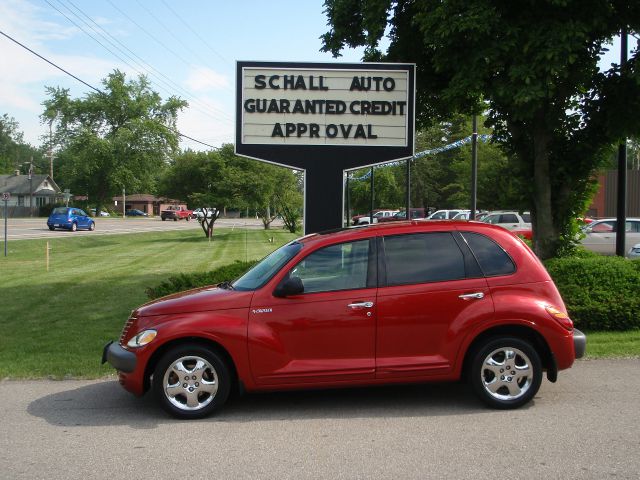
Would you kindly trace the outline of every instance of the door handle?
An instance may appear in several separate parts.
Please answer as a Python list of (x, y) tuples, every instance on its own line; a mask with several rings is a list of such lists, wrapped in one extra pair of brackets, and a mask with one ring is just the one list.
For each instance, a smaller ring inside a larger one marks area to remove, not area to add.
[(459, 295), (459, 298), (465, 300), (477, 299), (481, 299), (485, 297), (483, 292), (474, 292), (476, 293), (465, 294)]
[(373, 302), (368, 301), (366, 302), (359, 302), (353, 303), (346, 305), (350, 308), (354, 309), (371, 308), (375, 305), (374, 304)]

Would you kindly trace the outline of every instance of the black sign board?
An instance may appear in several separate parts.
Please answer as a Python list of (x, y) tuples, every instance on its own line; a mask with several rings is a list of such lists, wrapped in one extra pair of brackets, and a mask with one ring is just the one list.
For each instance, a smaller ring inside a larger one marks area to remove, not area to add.
[(360, 64), (322, 63), (237, 62), (236, 131), (236, 154), (305, 171), (305, 234), (342, 226), (343, 196), (343, 174), (345, 170), (411, 157), (414, 153), (414, 124), (415, 64), (366, 63)]

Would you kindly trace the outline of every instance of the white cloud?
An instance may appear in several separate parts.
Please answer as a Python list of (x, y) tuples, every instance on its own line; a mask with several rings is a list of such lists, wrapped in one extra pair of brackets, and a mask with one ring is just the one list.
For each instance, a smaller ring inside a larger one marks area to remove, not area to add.
[[(216, 147), (220, 146), (224, 143), (232, 143), (234, 140), (234, 125), (233, 121), (214, 113), (210, 113), (203, 108), (198, 108), (190, 107), (179, 113), (178, 119), (178, 127), (179, 131), (191, 137)], [(207, 147), (183, 138), (180, 145), (184, 148), (190, 148), (196, 150), (206, 150)], [(209, 98), (205, 99), (208, 105), (215, 106), (217, 111), (229, 112), (225, 115), (234, 118), (229, 109)]]
[(185, 82), (189, 88), (195, 91), (204, 91), (224, 89), (229, 88), (229, 82), (227, 77), (207, 67), (194, 67)]

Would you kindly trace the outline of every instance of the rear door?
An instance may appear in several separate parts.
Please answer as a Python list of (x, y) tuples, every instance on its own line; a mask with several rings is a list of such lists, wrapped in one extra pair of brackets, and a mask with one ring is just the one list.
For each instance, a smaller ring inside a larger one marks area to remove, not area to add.
[(376, 346), (376, 378), (424, 376), (435, 376), (448, 373), (452, 370), (460, 342), (463, 336), (459, 333), (471, 324), (493, 318), (493, 305), (487, 283), (470, 251), (457, 232), (442, 231), (409, 234), (383, 237), (381, 249), (384, 253), (378, 296), (378, 332)]

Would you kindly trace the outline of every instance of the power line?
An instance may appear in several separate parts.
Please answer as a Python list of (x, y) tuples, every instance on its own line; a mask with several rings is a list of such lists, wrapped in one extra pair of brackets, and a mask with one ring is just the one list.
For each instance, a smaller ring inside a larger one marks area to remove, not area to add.
[(217, 56), (222, 60), (228, 64), (232, 63), (226, 58), (219, 53), (187, 22), (168, 4), (163, 0), (161, 0), (162, 2), (169, 11), (188, 29), (196, 36), (200, 39), (204, 45), (205, 45)]
[[(0, 34), (44, 61), (88, 87), (102, 95), (106, 95), (105, 93), (76, 76), (33, 50), (12, 37), (1, 30), (0, 29)], [(214, 149), (219, 148), (181, 133), (175, 129), (175, 133), (182, 137), (203, 145)]]
[(101, 94), (104, 93), (99, 90), (61, 67), (52, 62), (15, 39), (7, 34), (0, 30), (0, 34), (1, 34), (7, 38), (28, 51), (51, 65), (66, 74), (90, 88)]
[[(217, 120), (231, 120), (228, 116), (221, 111), (217, 111), (213, 108), (203, 103), (203, 105), (211, 110), (211, 112), (205, 111), (196, 104), (199, 101), (185, 90), (175, 84), (173, 85), (156, 77), (156, 79), (163, 83), (165, 86), (164, 90), (170, 95), (172, 95), (172, 89), (181, 90), (184, 95), (194, 100), (193, 107), (205, 114)], [(78, 28), (97, 43), (119, 60), (131, 68), (139, 74), (143, 74), (140, 70), (103, 43), (68, 16), (47, 0), (43, 0), (59, 13), (65, 17), (71, 23)], [(147, 63), (143, 61), (139, 62), (129, 55), (103, 34), (89, 24), (77, 14), (59, 0), (57, 0), (59, 4), (65, 8), (79, 20), (107, 41), (113, 47), (132, 61), (141, 67), (148, 74), (154, 76), (145, 66)], [(216, 115), (223, 115), (221, 116), (214, 116), (212, 113)], [(81, 12), (90, 19), (84, 12)], [(81, 11), (79, 8), (73, 5), (76, 8)]]

